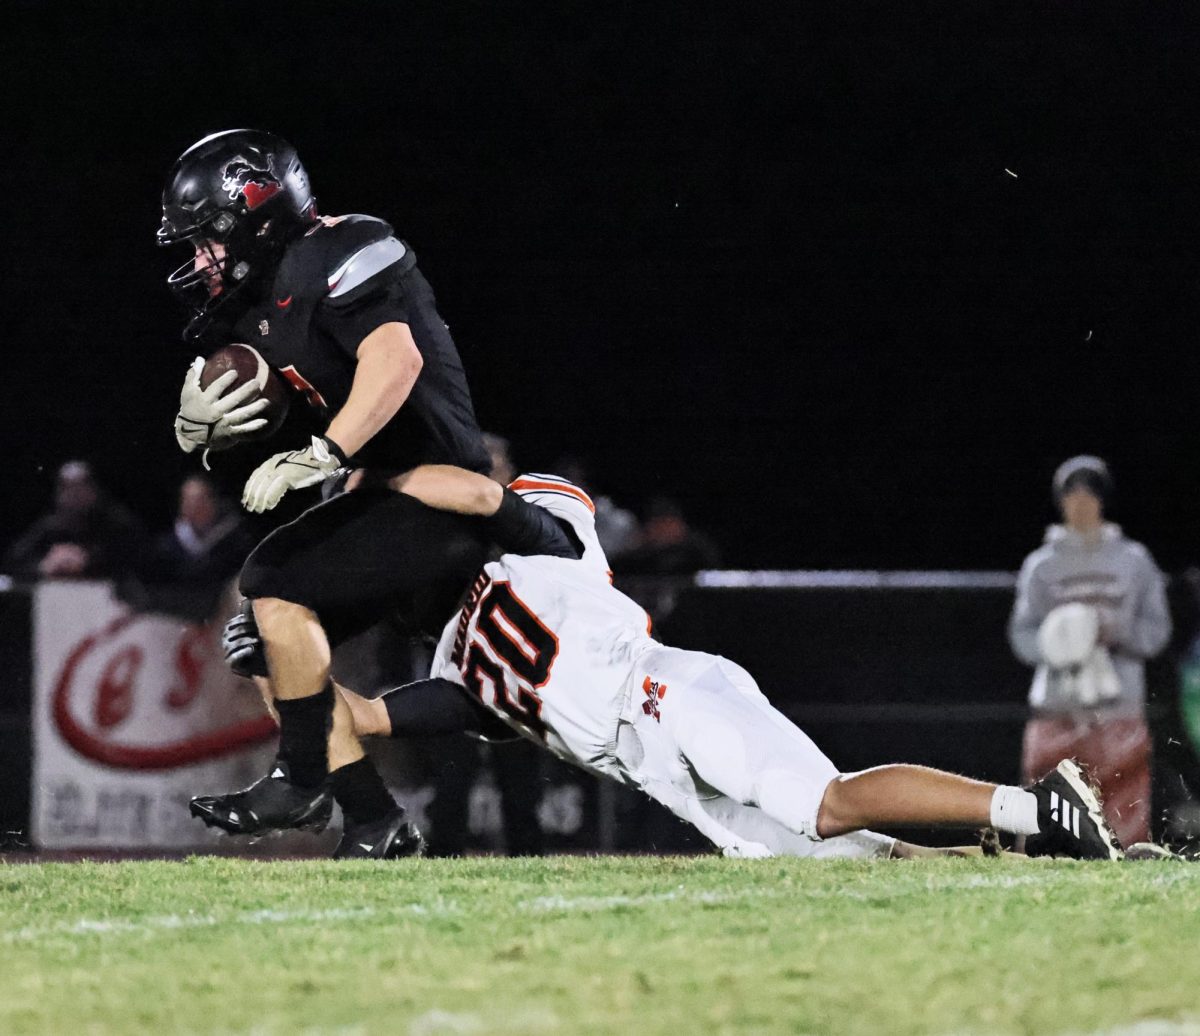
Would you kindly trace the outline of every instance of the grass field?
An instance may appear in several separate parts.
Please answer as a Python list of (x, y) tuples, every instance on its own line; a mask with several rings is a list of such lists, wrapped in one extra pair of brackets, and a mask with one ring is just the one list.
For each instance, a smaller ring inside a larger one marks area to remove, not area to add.
[(0, 1033), (637, 1033), (1125, 1033), (1147, 1036), (1200, 1032), (1200, 867), (1169, 863), (1106, 865), (972, 861), (884, 863), (570, 857), (541, 860), (467, 859), (391, 863), (261, 862), (206, 858), (167, 862), (0, 865)]

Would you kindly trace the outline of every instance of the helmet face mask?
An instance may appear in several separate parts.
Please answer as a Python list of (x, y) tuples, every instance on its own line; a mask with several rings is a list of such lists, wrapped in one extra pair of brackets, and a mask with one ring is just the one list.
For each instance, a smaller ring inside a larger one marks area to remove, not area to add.
[[(218, 255), (219, 244), (209, 239), (197, 237), (187, 240), (193, 254), (167, 277), (167, 285), (176, 296), (193, 314), (193, 319), (202, 318), (205, 327), (210, 320), (215, 310), (228, 299), (217, 302), (220, 297), (237, 289), (237, 285), (227, 285), (226, 269), (229, 265), (229, 253), (222, 249)], [(196, 336), (187, 333), (188, 338)]]
[(161, 246), (188, 245), (192, 257), (168, 277), (168, 286), (193, 314), (183, 337), (190, 340), (204, 333), (217, 311), (252, 284), (261, 284), (272, 277), (287, 243), (316, 220), (315, 205), (306, 173), (294, 149), (276, 135), (254, 130), (232, 130), (206, 137), (183, 154), (172, 169), (163, 196), (163, 218), (156, 238)]

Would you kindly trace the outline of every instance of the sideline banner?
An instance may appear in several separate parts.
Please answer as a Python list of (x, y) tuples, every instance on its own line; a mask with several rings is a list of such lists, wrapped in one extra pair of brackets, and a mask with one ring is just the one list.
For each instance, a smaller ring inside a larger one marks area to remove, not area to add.
[(34, 843), (41, 848), (187, 849), (213, 847), (222, 837), (187, 814), (190, 796), (245, 786), (262, 774), (273, 756), (276, 729), (252, 685), (229, 672), (219, 654), (220, 625), (198, 626), (161, 615), (137, 614), (115, 599), (107, 583), (45, 582), (37, 587), (34, 604), (34, 756), (31, 822)]

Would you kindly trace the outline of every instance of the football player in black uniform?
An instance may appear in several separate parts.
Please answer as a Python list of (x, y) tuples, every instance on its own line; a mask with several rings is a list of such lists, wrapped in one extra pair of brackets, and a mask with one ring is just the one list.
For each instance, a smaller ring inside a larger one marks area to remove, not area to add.
[[(269, 457), (247, 480), (242, 502), (250, 511), (269, 511), (289, 491), (323, 483), (350, 462), (382, 477), (435, 461), (486, 472), (488, 463), (457, 350), (410, 248), (383, 221), (362, 215), (319, 217), (306, 173), (293, 147), (272, 133), (235, 129), (206, 137), (183, 153), (167, 179), (159, 244), (187, 244), (193, 254), (167, 281), (193, 312), (183, 337), (215, 345), (250, 343), (305, 396), (328, 424), (308, 445)], [(268, 775), (242, 792), (193, 800), (192, 811), (208, 823), (239, 834), (323, 824), (333, 795), (347, 820), (337, 857), (408, 855), (422, 842), (353, 736), (349, 713), (330, 683), (330, 644), (364, 629), (399, 607), (415, 629), (437, 630), (449, 617), (486, 555), (485, 532), (475, 518), (435, 511), (386, 488), (380, 483), (330, 498), (269, 535), (247, 559), (240, 581), (264, 640), (281, 735), (278, 756)], [(249, 385), (222, 396), (226, 381), (201, 389), (199, 359), (187, 374), (174, 430), (186, 452), (227, 449), (260, 430), (266, 405)]]

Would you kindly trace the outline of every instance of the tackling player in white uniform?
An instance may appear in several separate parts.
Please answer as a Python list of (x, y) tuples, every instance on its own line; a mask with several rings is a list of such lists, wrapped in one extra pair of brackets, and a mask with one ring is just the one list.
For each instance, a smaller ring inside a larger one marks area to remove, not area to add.
[[(652, 638), (643, 608), (615, 589), (594, 528), (592, 503), (581, 489), (552, 475), (521, 475), (507, 490), (481, 475), (446, 466), (425, 466), (394, 479), (391, 486), (439, 509), (519, 520), (534, 504), (558, 520), (543, 551), (527, 534), (519, 552), (508, 551), (484, 566), (461, 612), (442, 632), (429, 683), (455, 683), (503, 723), (573, 764), (641, 789), (701, 831), (728, 856), (877, 856), (921, 854), (921, 849), (865, 830), (873, 826), (989, 826), (1025, 837), (1028, 854), (1117, 859), (1122, 853), (1094, 794), (1075, 765), (1065, 761), (1030, 790), (984, 783), (929, 768), (899, 764), (843, 775), (797, 726), (773, 708), (746, 670), (723, 657), (666, 647)], [(347, 693), (358, 733), (403, 735), (387, 698), (422, 688), (413, 684), (372, 701)], [(544, 516), (532, 512), (532, 529)]]
[[(486, 564), (459, 616), (442, 633), (430, 674), (462, 685), (486, 707), (525, 736), (537, 740), (562, 759), (641, 789), (694, 826), (729, 855), (812, 854), (821, 850), (812, 837), (821, 791), (838, 772), (814, 744), (771, 707), (748, 673), (723, 658), (665, 647), (651, 638), (648, 615), (639, 605), (612, 587), (608, 563), (595, 534), (592, 502), (581, 489), (550, 474), (518, 477), (510, 489), (570, 524), (583, 548), (579, 559), (508, 553)], [(841, 848), (847, 853), (889, 855), (894, 840), (866, 833)], [(741, 803), (778, 800), (796, 827), (791, 831), (759, 810)]]

